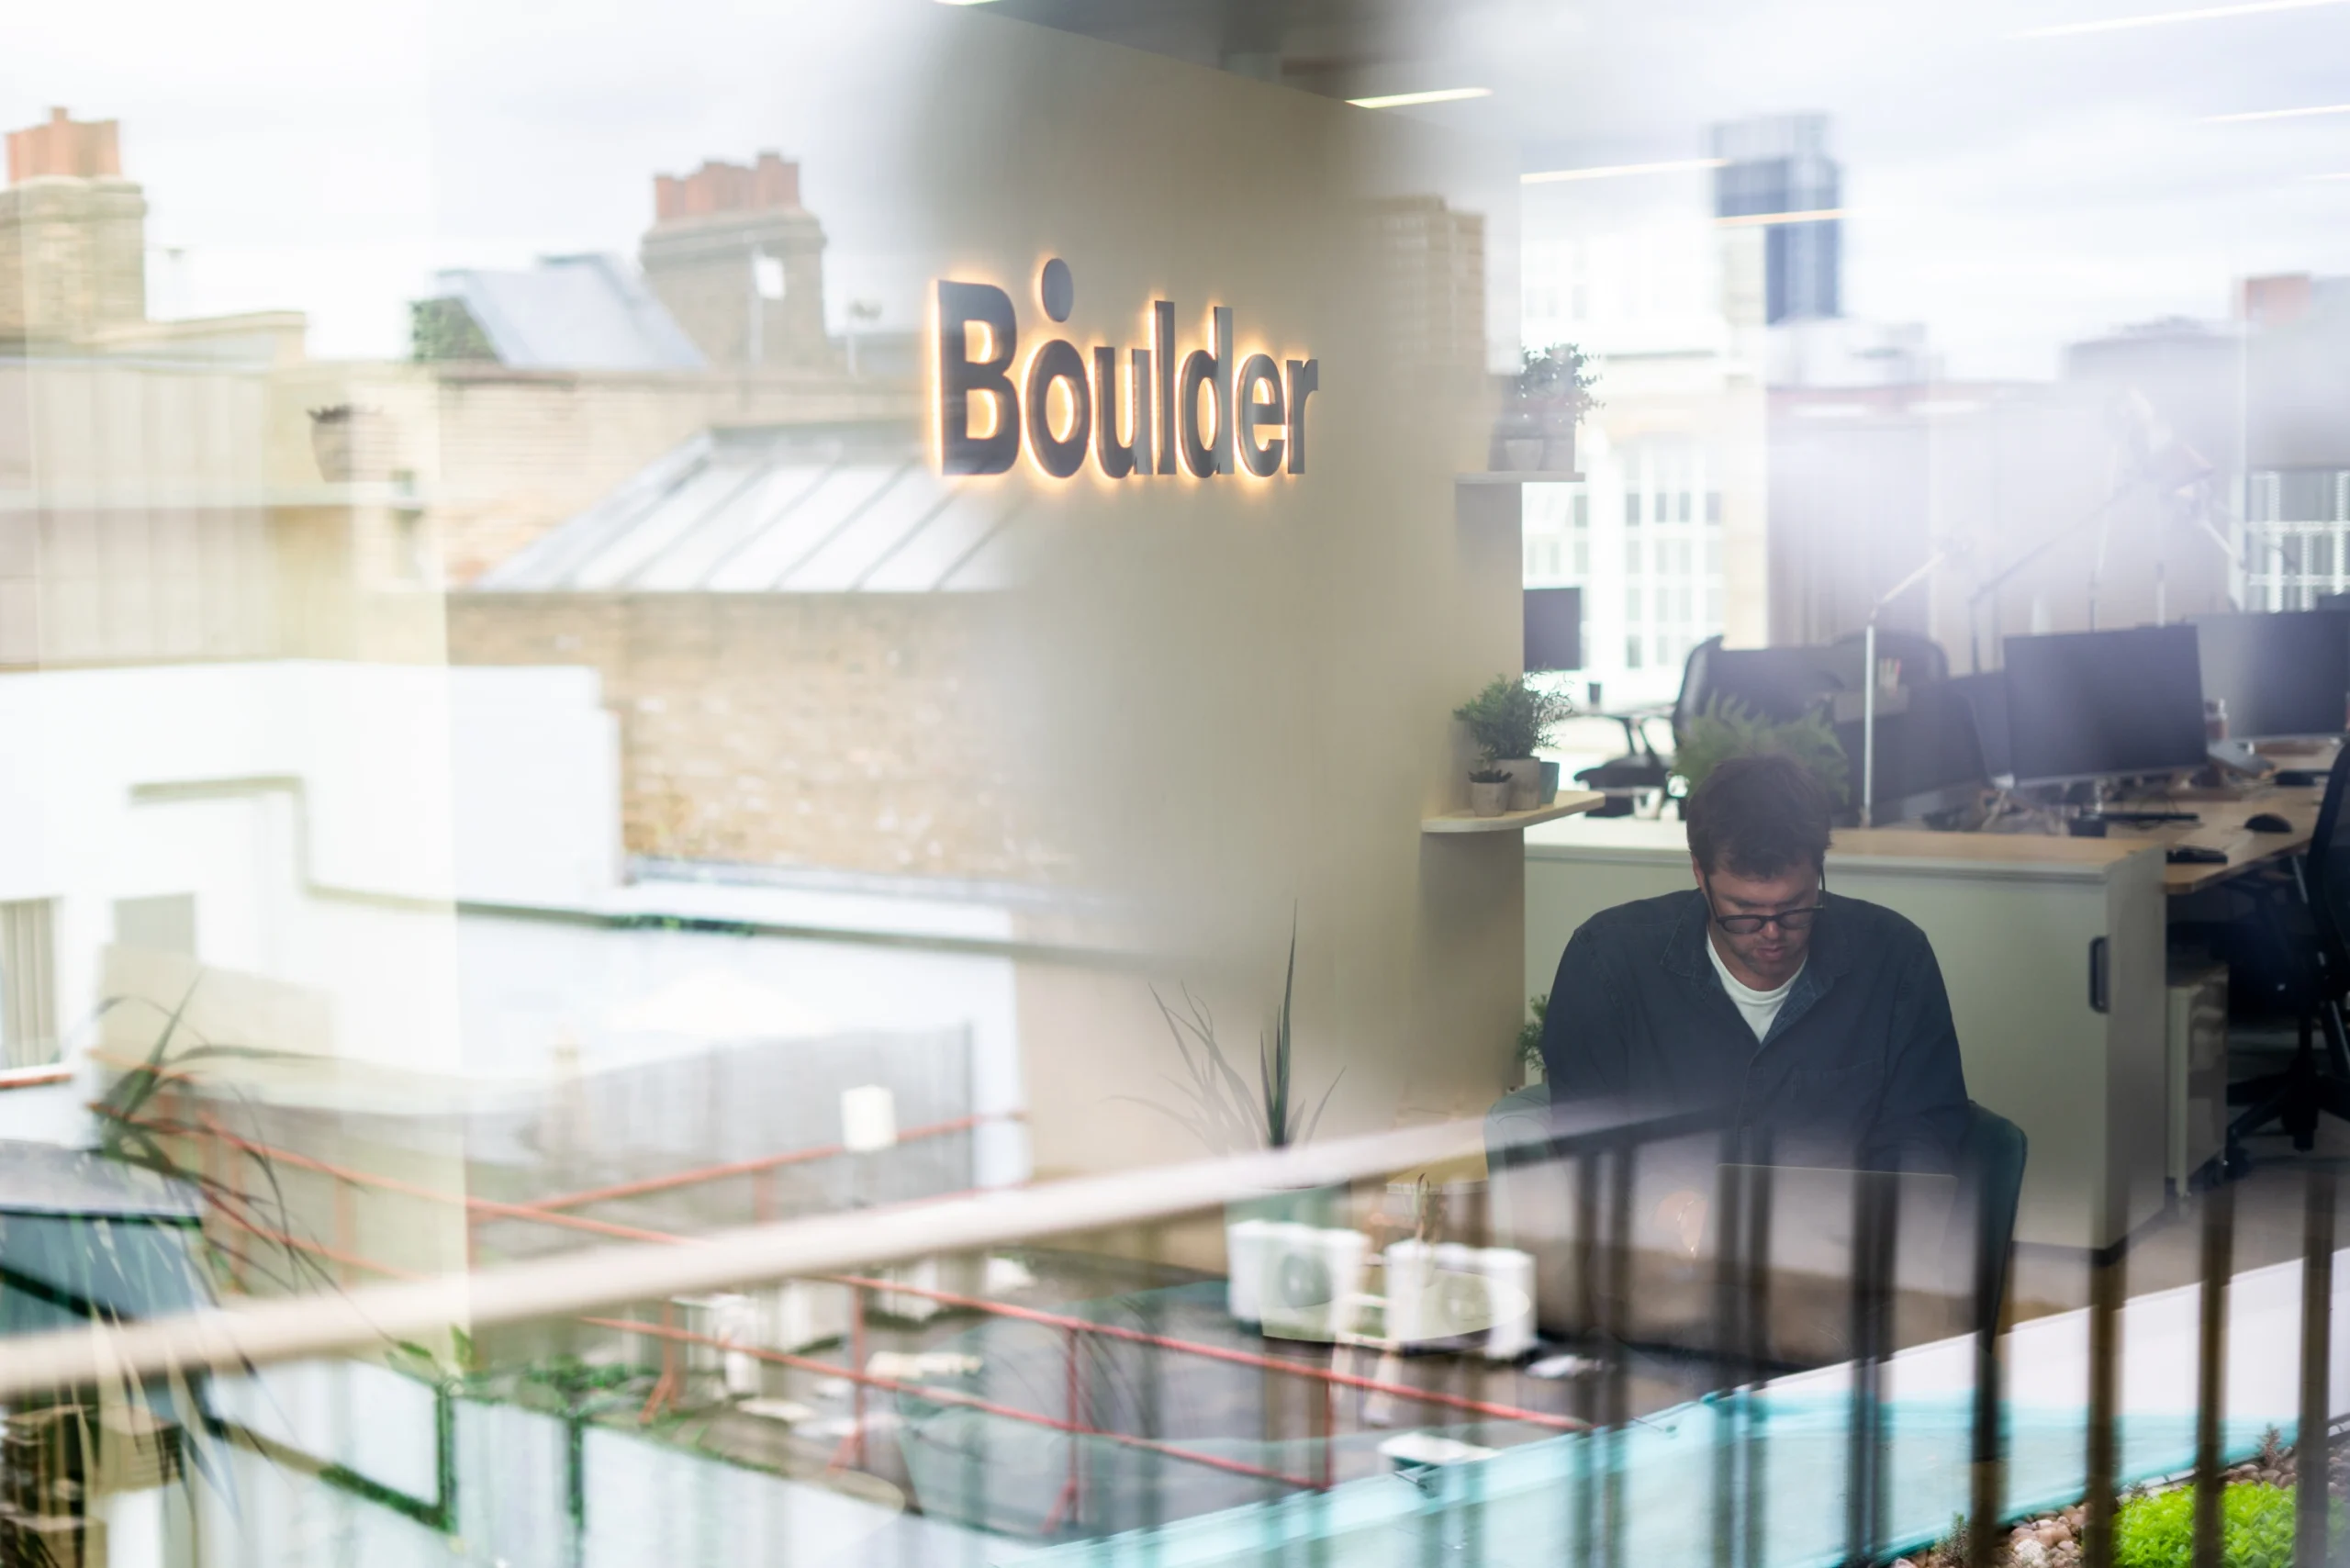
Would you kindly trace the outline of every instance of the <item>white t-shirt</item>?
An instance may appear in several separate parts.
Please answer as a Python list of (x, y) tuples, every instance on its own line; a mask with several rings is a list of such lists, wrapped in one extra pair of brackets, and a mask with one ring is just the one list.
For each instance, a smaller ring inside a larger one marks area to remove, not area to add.
[(1759, 1045), (1768, 1033), (1801, 969), (1774, 990), (1766, 991), (1754, 990), (1740, 981), (1730, 970), (1718, 950), (1709, 934), (1705, 940), (1706, 949), (1726, 991), (1749, 1024)]

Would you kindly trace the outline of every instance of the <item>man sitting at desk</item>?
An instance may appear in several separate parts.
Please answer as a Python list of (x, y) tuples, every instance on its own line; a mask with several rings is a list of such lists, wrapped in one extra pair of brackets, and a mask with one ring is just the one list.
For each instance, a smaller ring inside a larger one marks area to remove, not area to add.
[(1542, 1051), (1554, 1104), (1595, 1103), (1633, 1115), (1719, 1107), (1733, 1114), (1747, 1153), (1775, 1163), (1949, 1171), (1965, 1125), (1966, 1096), (1947, 994), (1930, 946), (1916, 925), (1887, 909), (1825, 890), (1824, 861), (1831, 833), (1831, 801), (1811, 772), (1785, 756), (1762, 756), (1722, 762), (1687, 800), (1684, 812), (1696, 888), (1606, 909), (1583, 924), (1564, 948), (1547, 1010)]

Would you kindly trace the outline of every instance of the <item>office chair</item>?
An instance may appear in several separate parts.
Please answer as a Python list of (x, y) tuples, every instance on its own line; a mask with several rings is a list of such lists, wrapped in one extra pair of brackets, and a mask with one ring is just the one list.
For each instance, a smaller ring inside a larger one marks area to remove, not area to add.
[[(1949, 678), (1949, 661), (1945, 650), (1929, 637), (1918, 633), (1880, 628), (1877, 638), (1878, 659), (1897, 661), (1900, 667), (1900, 686), (1910, 687)], [(1864, 633), (1854, 633), (1837, 638), (1831, 645), (1841, 653), (1848, 651), (1856, 669), (1864, 659)]]
[[(2249, 1106), (2227, 1128), (2224, 1158), (2231, 1174), (2241, 1173), (2245, 1164), (2240, 1139), (2275, 1122), (2292, 1137), (2297, 1151), (2310, 1150), (2321, 1113), (2350, 1122), (2350, 1027), (2345, 1027), (2344, 1002), (2350, 996), (2350, 821), (2344, 820), (2344, 794), (2350, 788), (2350, 758), (2331, 771), (2309, 849), (2292, 868), (2293, 896), (2264, 898), (2257, 906), (2259, 927), (2268, 939), (2265, 957), (2275, 968), (2278, 996), (2298, 1016), (2298, 1046), (2288, 1069), (2229, 1087), (2229, 1103)], [(2313, 1036), (2321, 1030), (2325, 1037), (2322, 1060)]]
[(1667, 788), (1671, 767), (1651, 745), (1645, 730), (1646, 711), (1590, 714), (1614, 720), (1624, 728), (1627, 754), (1577, 771), (1573, 778), (1586, 789), (1606, 793), (1609, 800), (1592, 815), (1606, 817), (1630, 814), (1638, 796)]
[(1671, 728), (1676, 745), (1685, 734), (1689, 721), (1705, 711), (1714, 694), (1710, 670), (1716, 655), (1722, 648), (1724, 639), (1718, 633), (1694, 645), (1685, 656), (1682, 681), (1671, 714)]

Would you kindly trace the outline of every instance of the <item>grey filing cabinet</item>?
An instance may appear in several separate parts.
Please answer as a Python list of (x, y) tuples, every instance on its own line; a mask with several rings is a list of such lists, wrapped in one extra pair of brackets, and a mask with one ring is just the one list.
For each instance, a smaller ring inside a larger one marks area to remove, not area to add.
[[(2164, 1209), (2171, 1151), (2164, 864), (2160, 850), (2123, 841), (1878, 829), (1839, 833), (1828, 863), (1830, 890), (1893, 908), (1919, 924), (1934, 946), (1951, 998), (1970, 1097), (2022, 1127), (2030, 1148), (2017, 1239), (2070, 1248), (2107, 1249)], [(1694, 885), (1681, 823), (1577, 818), (1527, 832), (1527, 976), (1529, 994), (1549, 991), (1563, 944), (1583, 919), (1616, 903)]]

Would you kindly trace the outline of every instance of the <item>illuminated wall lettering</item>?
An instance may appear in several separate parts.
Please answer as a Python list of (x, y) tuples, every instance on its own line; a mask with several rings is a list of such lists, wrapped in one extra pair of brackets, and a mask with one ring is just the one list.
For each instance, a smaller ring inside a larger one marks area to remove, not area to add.
[[(1206, 479), (1242, 471), (1258, 477), (1304, 473), (1306, 407), (1318, 384), (1318, 360), (1276, 359), (1260, 351), (1239, 359), (1232, 308), (1211, 307), (1204, 346), (1180, 353), (1173, 301), (1151, 302), (1149, 346), (1127, 348), (1122, 377), (1117, 347), (1096, 344), (1089, 356), (1067, 339), (1048, 339), (1032, 350), (1018, 375), (1019, 332), (1013, 300), (993, 285), (942, 280), (936, 284), (936, 364), (940, 461), (947, 475), (991, 475), (1011, 470), (1024, 447), (1042, 472), (1062, 479), (1078, 474), (1090, 452), (1102, 476), (1114, 480), (1185, 473)], [(1064, 322), (1074, 304), (1073, 283), (1067, 263), (1055, 257), (1039, 272), (1038, 300), (1050, 321)]]

